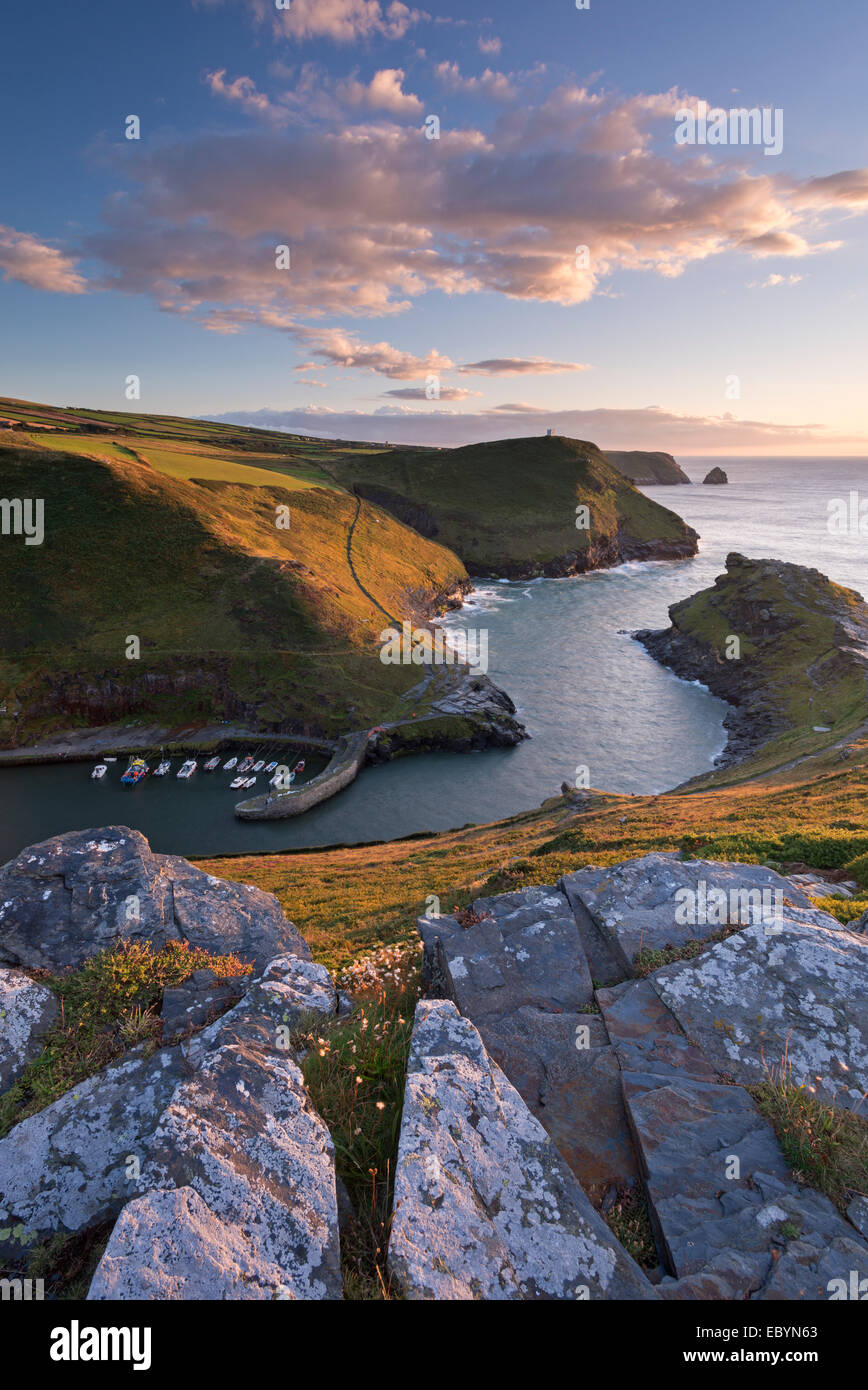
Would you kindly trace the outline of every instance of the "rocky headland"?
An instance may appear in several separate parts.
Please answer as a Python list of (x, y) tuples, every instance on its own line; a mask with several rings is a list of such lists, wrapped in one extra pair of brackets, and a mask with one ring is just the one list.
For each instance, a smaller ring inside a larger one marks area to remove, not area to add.
[(712, 587), (671, 606), (671, 627), (660, 631), (642, 630), (633, 634), (654, 657), (685, 680), (699, 681), (732, 706), (724, 721), (729, 740), (718, 764), (726, 768), (775, 747), (783, 756), (804, 754), (857, 730), (868, 716), (868, 606), (858, 593), (835, 584), (817, 570), (770, 559), (752, 560), (734, 552), (727, 555), (725, 572)]

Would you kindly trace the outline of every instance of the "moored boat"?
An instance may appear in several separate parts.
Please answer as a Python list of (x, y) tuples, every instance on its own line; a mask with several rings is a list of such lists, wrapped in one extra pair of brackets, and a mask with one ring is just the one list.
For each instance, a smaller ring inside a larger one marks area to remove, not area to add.
[(132, 760), (121, 778), (121, 782), (126, 785), (131, 785), (136, 783), (143, 779), (147, 774), (149, 770), (148, 766), (141, 757)]
[(295, 774), (302, 772), (305, 768), (305, 760), (301, 759), (296, 765), (292, 772)]
[(278, 765), (277, 761), (273, 760), (267, 764), (264, 769), (265, 772), (270, 774), (274, 772), (274, 771)]
[(91, 776), (92, 780), (102, 780), (107, 771), (107, 766), (103, 763), (95, 766), (92, 771)]
[(264, 766), (264, 760), (261, 759), (254, 763), (252, 770), (253, 773), (258, 773), (263, 770)]
[(257, 776), (250, 776), (245, 779), (243, 784), (245, 788), (250, 788), (255, 784), (257, 780)]
[(250, 755), (246, 755), (238, 765), (238, 773), (247, 773), (252, 768), (254, 761), (253, 757)]
[(230, 784), (230, 789), (239, 789), (245, 785), (246, 779), (241, 776), (237, 776)]
[(154, 772), (154, 777), (162, 777), (167, 775), (171, 768), (171, 764), (170, 760), (162, 760)]
[(196, 770), (198, 765), (196, 760), (192, 759), (188, 759), (183, 764), (177, 775), (180, 779), (189, 779)]
[(219, 757), (213, 757), (204, 763), (204, 770), (209, 772), (213, 771), (219, 767), (220, 760)]
[(233, 755), (224, 765), (224, 770), (231, 770), (235, 768), (237, 764), (237, 757)]

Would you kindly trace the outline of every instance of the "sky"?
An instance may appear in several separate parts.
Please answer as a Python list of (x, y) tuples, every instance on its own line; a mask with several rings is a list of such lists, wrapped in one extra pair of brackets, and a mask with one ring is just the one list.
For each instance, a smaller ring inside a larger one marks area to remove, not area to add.
[[(10, 0), (0, 65), (0, 394), (57, 404), (217, 418), (356, 439), (445, 444), (554, 431), (613, 447), (703, 454), (862, 454), (868, 440), (865, 337), (868, 132), (864, 75), (868, 12), (863, 0), (740, 0), (690, 7), (677, 0), (503, 0), (420, 6), (389, 0), (155, 0), (145, 5)], [(732, 108), (766, 109), (768, 129), (740, 142)], [(696, 143), (702, 109), (722, 111), (728, 143)], [(138, 401), (125, 395), (131, 375), (141, 382)]]

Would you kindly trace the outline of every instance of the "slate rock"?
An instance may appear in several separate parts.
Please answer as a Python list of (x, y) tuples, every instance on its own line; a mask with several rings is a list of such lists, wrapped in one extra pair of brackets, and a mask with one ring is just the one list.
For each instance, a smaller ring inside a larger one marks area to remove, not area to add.
[(797, 907), (811, 911), (811, 919), (828, 923), (835, 921), (813, 907), (806, 895), (783, 876), (763, 866), (700, 860), (683, 861), (670, 853), (654, 853), (607, 868), (589, 867), (566, 876), (561, 882), (568, 897), (582, 902), (614, 950), (626, 972), (631, 974), (634, 961), (640, 951), (684, 946), (691, 941), (706, 941), (721, 930), (723, 924), (749, 925), (753, 921), (763, 921), (777, 908)]
[(0, 967), (0, 1093), (8, 1089), (31, 1061), (40, 1055), (44, 1038), (60, 1017), (60, 1009), (56, 994), (21, 972)]
[(638, 1299), (657, 1297), (655, 1290), (612, 1235), (544, 1131), (498, 1066), (489, 1059), (478, 1032), (449, 1001), (421, 1001), (417, 1008), (411, 1044), (395, 1182), (395, 1202), (388, 1256), (389, 1268), (404, 1296), (411, 1300)]
[[(311, 1107), (290, 1049), (292, 1028), (318, 1010), (333, 1014), (336, 998), (328, 971), (310, 961), (288, 956), (271, 961), (234, 1008), (182, 1045), (163, 1048), (146, 1058), (140, 1049), (78, 1085), (42, 1111), (18, 1123), (0, 1143), (0, 1257), (20, 1258), (22, 1250), (51, 1234), (83, 1230), (118, 1213), (127, 1202), (155, 1188), (194, 1185), (218, 1216), (224, 1216), (211, 1191), (223, 1176), (227, 1190), (226, 1208), (237, 1212), (238, 1222), (253, 1221), (255, 1183), (261, 1180), (272, 1194), (271, 1225), (280, 1222), (299, 1236), (298, 1250), (308, 1250), (310, 1269), (293, 1273), (294, 1287), (309, 1290), (315, 1286), (334, 1288), (334, 1241), (325, 1231), (329, 1134)], [(305, 1145), (309, 1145), (314, 1206), (292, 1218), (278, 1213), (304, 1163)], [(173, 1184), (167, 1180), (172, 1151), (164, 1136), (176, 1132)], [(263, 1259), (267, 1263), (274, 1251), (262, 1230)], [(289, 1273), (299, 1262), (290, 1251), (283, 1260)], [(179, 1112), (187, 1118), (186, 1136), (176, 1122)], [(310, 1239), (304, 1246), (305, 1221)]]
[(861, 1196), (857, 1196), (850, 1203), (847, 1209), (847, 1214), (849, 1219), (863, 1237), (868, 1238), (868, 1198)]
[(288, 952), (309, 959), (309, 949), (272, 894), (208, 875), (177, 856), (153, 854), (143, 834), (127, 827), (111, 826), (98, 830), (68, 832), (26, 849), (0, 870), (0, 963), (57, 970), (80, 967), (86, 959), (120, 941), (150, 942), (158, 949), (173, 939), (220, 954), (234, 952), (245, 962), (262, 967), (273, 957)]
[(769, 936), (762, 926), (750, 927), (716, 944), (693, 961), (676, 962), (653, 972), (653, 986), (689, 1037), (697, 1043), (710, 1061), (745, 1084), (763, 1080), (769, 1068), (779, 1068), (786, 1057), (791, 1080), (844, 1108), (857, 1109), (868, 1086), (868, 940), (835, 924), (834, 929), (805, 920), (805, 915), (788, 911), (779, 934)]
[(600, 1016), (547, 1012), (524, 1006), (514, 1016), (494, 1021), (485, 1018), (478, 1027), (487, 1051), (504, 1072), (553, 1141), (586, 1191), (634, 1181), (639, 1175), (623, 1105), (618, 1063)]
[(275, 1270), (270, 1284), (264, 1284), (247, 1238), (231, 1224), (218, 1218), (193, 1187), (153, 1191), (127, 1203), (117, 1221), (87, 1294), (88, 1300), (180, 1300), (245, 1299), (272, 1296), (271, 1289), (281, 1287), (281, 1271)]
[(481, 920), (465, 927), (454, 917), (421, 918), (417, 921), (432, 974), (438, 977), (464, 1014), (478, 1022), (486, 1015), (507, 1015), (526, 1005), (544, 1009), (578, 1011), (593, 998), (593, 986), (581, 946), (575, 920), (565, 895), (553, 888), (539, 888), (474, 901), (473, 911)]
[(851, 1268), (868, 1275), (868, 1249), (824, 1194), (795, 1184), (772, 1129), (741, 1086), (712, 1084), (688, 1078), (675, 1080), (626, 1071), (623, 1076), (624, 1094), (641, 1157), (652, 1221), (672, 1272), (680, 1278), (691, 1278), (692, 1297), (825, 1299), (829, 1282)]
[(163, 990), (161, 1009), (162, 1029), (162, 1040), (167, 1043), (188, 1032), (212, 1020), (240, 999), (245, 981), (241, 976), (219, 979), (213, 971), (194, 971), (189, 980), (177, 986), (167, 987)]

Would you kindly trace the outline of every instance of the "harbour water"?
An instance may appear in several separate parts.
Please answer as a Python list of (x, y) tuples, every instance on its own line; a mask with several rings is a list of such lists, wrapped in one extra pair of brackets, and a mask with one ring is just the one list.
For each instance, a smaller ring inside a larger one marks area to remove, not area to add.
[(689, 460), (680, 461), (698, 484), (715, 461), (727, 471), (728, 486), (656, 487), (644, 491), (682, 516), (701, 533), (700, 553), (694, 560), (629, 565), (576, 578), (513, 583), (480, 580), (465, 607), (446, 621), (450, 627), (488, 630), (489, 676), (511, 695), (532, 738), (513, 749), (410, 757), (369, 769), (332, 800), (293, 820), (243, 823), (235, 819), (228, 775), (198, 772), (186, 784), (172, 777), (122, 789), (120, 761), (104, 784), (90, 781), (90, 764), (45, 765), (0, 770), (0, 863), (27, 845), (68, 829), (119, 823), (141, 828), (157, 851), (196, 855), (254, 852), (369, 841), (493, 820), (539, 804), (584, 767), (591, 785), (622, 792), (657, 793), (710, 768), (725, 742), (722, 720), (727, 708), (701, 687), (682, 682), (656, 664), (629, 635), (631, 629), (666, 626), (668, 605), (712, 583), (731, 549), (755, 558), (771, 556), (817, 567), (839, 582), (868, 593), (868, 537), (829, 529), (830, 503), (868, 492), (868, 459)]

